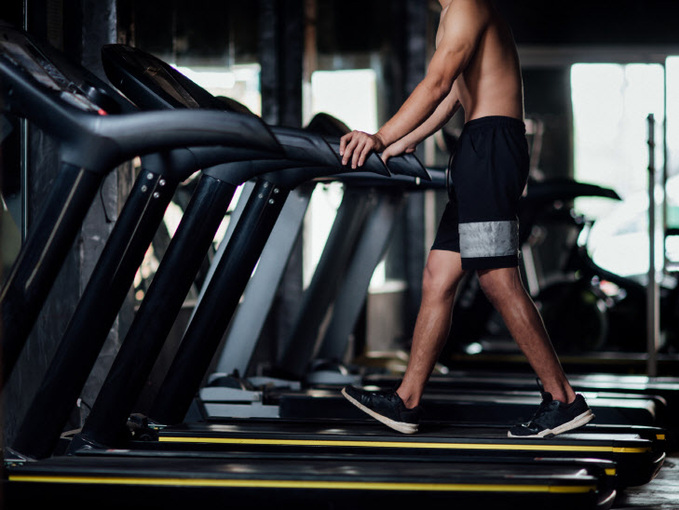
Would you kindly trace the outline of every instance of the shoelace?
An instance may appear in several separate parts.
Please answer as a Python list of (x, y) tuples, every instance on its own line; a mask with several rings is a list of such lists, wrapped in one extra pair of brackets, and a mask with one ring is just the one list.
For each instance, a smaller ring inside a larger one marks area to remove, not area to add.
[[(536, 377), (536, 382), (542, 398), (542, 400), (540, 404), (529, 422), (530, 423), (540, 423), (538, 420), (552, 407), (554, 407), (554, 401), (551, 394), (545, 392), (542, 384), (539, 378)], [(546, 398), (546, 395), (549, 395), (549, 399)]]

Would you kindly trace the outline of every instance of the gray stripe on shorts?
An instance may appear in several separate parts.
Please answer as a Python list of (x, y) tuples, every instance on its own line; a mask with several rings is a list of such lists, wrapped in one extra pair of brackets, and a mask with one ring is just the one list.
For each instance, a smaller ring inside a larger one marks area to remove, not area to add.
[(462, 258), (496, 257), (501, 256), (516, 255), (518, 251), (518, 221), (515, 220), (511, 221), (496, 221), (461, 223), (459, 225), (460, 241), (460, 253)]

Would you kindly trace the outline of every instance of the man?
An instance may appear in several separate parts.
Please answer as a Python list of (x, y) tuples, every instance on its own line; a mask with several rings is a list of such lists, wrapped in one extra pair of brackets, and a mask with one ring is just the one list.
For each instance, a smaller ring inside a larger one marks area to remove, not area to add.
[(395, 155), (414, 151), (417, 144), (442, 127), (461, 107), (464, 111), (465, 124), (449, 168), (452, 183), (446, 208), (424, 270), (422, 288), (422, 301), (415, 327), (409, 363), (399, 387), (394, 391), (369, 392), (349, 386), (341, 391), (350, 402), (381, 422), (404, 434), (418, 431), (421, 394), (449, 334), (456, 288), (466, 271), (476, 271), (482, 288), (490, 301), (501, 314), (512, 336), (522, 350), (543, 386), (543, 400), (531, 422), (510, 428), (509, 437), (545, 437), (571, 430), (591, 421), (593, 415), (583, 397), (574, 393), (556, 355), (538, 312), (522, 284), (518, 267), (518, 232), (517, 207), (528, 175), (528, 148), (525, 134), (522, 78), (516, 47), (510, 30), (490, 0), (438, 0), (442, 8), (436, 39), (436, 49), (425, 76), (395, 115), (373, 135), (355, 130), (341, 138), (340, 149), (344, 163), (354, 168), (361, 166), (371, 151), (379, 152), (385, 161)]

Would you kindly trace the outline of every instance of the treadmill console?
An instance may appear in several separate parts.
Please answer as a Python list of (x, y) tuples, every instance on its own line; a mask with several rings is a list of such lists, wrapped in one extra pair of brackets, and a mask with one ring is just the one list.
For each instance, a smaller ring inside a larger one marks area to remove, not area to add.
[(4, 80), (2, 76), (12, 72), (14, 80), (21, 79), (27, 85), (39, 87), (82, 111), (103, 115), (109, 113), (119, 113), (122, 107), (102, 85), (97, 78), (70, 65), (66, 60), (55, 55), (48, 55), (49, 49), (38, 47), (26, 33), (0, 22), (0, 62), (6, 65), (0, 65), (0, 83), (6, 80), (5, 101), (11, 108), (12, 102), (12, 79)]

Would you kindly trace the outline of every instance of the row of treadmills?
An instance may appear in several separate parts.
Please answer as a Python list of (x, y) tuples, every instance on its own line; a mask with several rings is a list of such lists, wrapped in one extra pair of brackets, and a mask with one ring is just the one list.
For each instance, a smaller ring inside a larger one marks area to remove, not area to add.
[[(371, 273), (384, 252), (395, 216), (406, 194), (446, 186), (442, 172), (425, 169), (413, 154), (390, 159), (387, 167), (375, 153), (358, 172), (342, 166), (338, 154), (339, 137), (349, 129), (331, 116), (319, 114), (303, 130), (268, 125), (233, 100), (215, 97), (154, 56), (124, 45), (108, 45), (101, 54), (111, 86), (20, 29), (0, 24), (0, 89), (3, 114), (25, 118), (60, 143), (61, 167), (40, 219), (34, 224), (2, 291), (3, 343), (3, 384), (8, 380), (54, 280), (104, 177), (120, 164), (140, 155), (141, 170), (17, 435), (4, 449), (3, 495), (9, 508), (59, 502), (78, 506), (176, 508), (199, 504), (284, 508), (390, 508), (485, 505), (489, 508), (611, 508), (619, 491), (652, 481), (673, 445), (678, 381), (671, 379), (597, 375), (573, 377), (575, 389), (585, 394), (598, 419), (579, 430), (549, 439), (508, 439), (507, 426), (528, 419), (540, 400), (533, 380), (527, 375), (456, 372), (432, 378), (424, 403), (426, 414), (419, 434), (406, 437), (369, 421), (339, 397), (339, 388), (348, 382), (387, 388), (398, 381), (388, 374), (356, 375), (321, 366), (309, 373), (310, 360), (319, 352), (329, 359), (344, 346), (359, 313)], [(284, 356), (290, 379), (244, 380), (262, 327), (316, 184), (342, 181), (345, 195)], [(201, 178), (82, 430), (64, 435), (64, 427), (170, 201), (181, 182), (198, 171)], [(139, 416), (134, 407), (237, 188), (242, 191), (225, 236), (171, 366), (148, 414)], [(217, 372), (202, 384), (218, 351)]]

